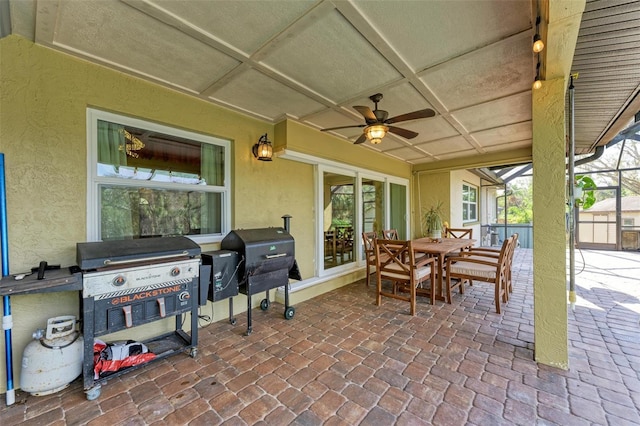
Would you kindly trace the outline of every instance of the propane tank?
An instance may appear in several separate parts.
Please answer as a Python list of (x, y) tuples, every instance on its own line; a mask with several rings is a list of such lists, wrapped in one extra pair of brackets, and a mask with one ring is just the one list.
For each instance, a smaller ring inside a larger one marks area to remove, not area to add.
[(20, 388), (25, 391), (37, 396), (46, 395), (60, 391), (81, 374), (83, 361), (83, 340), (80, 332), (76, 330), (76, 316), (59, 316), (47, 320), (47, 330), (37, 329), (33, 334), (34, 340), (27, 345), (23, 353), (20, 381)]

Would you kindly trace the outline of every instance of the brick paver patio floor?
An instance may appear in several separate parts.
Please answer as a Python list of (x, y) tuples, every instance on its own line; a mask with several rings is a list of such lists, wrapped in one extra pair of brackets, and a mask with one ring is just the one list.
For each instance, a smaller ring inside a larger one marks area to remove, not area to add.
[(438, 302), (431, 307), (426, 299), (419, 300), (417, 316), (408, 316), (408, 303), (385, 298), (381, 307), (376, 307), (373, 288), (366, 288), (363, 280), (297, 305), (294, 319), (283, 320), (283, 306), (274, 302), (268, 311), (253, 310), (253, 334), (245, 337), (246, 315), (242, 312), (235, 327), (223, 320), (200, 329), (197, 358), (175, 355), (108, 381), (97, 401), (86, 400), (79, 378), (63, 391), (41, 398), (17, 391), (15, 404), (7, 408), (2, 395), (0, 418), (1, 425), (182, 425), (253, 424), (276, 425), (498, 425), (502, 424), (615, 425), (640, 425), (640, 253), (584, 251), (587, 267), (582, 270), (582, 257), (577, 253), (578, 303), (569, 313), (570, 370), (561, 370), (533, 362), (533, 306), (531, 250), (517, 249), (514, 261), (515, 290), (502, 315), (495, 314), (491, 287), (481, 282), (467, 288), (464, 295), (455, 294), (453, 305)]

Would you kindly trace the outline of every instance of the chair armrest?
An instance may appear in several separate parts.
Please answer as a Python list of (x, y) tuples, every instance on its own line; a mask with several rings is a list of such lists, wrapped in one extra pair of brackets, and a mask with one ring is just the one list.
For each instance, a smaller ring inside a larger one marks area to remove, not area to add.
[[(447, 258), (447, 270), (451, 263), (459, 262), (463, 262), (474, 263), (497, 267), (499, 265), (498, 258), (479, 256), (462, 256), (458, 257), (451, 257)], [(495, 261), (492, 260), (495, 259)]]
[(424, 255), (416, 259), (416, 262), (415, 267), (418, 268), (423, 267), (429, 264), (435, 264), (435, 262), (436, 258), (434, 257), (426, 256), (424, 252), (416, 251), (416, 252), (421, 253)]
[(482, 247), (472, 247), (468, 250), (471, 251), (485, 252), (492, 253), (500, 253), (501, 250), (499, 249), (488, 248)]
[(466, 257), (464, 258), (475, 257), (479, 257), (488, 258), (499, 259), (500, 253), (501, 252), (492, 252), (476, 251), (472, 251), (470, 252), (460, 252), (460, 257)]

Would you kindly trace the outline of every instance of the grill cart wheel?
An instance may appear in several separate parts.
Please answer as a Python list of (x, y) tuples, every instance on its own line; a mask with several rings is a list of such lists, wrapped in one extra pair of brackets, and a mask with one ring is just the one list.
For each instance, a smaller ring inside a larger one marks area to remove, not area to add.
[(263, 299), (261, 302), (260, 306), (261, 310), (265, 311), (266, 310), (269, 308), (270, 304), (269, 300), (267, 299)]
[(237, 321), (236, 318), (231, 318), (229, 321), (231, 325), (236, 325)]
[(191, 348), (189, 355), (192, 358), (196, 358), (198, 352), (197, 348)]
[(295, 308), (293, 307), (289, 307), (285, 309), (284, 314), (284, 318), (287, 320), (289, 320), (293, 318), (295, 314)]
[(90, 389), (86, 391), (85, 390), (87, 400), (91, 401), (95, 400), (100, 396), (101, 392), (101, 385), (96, 385)]

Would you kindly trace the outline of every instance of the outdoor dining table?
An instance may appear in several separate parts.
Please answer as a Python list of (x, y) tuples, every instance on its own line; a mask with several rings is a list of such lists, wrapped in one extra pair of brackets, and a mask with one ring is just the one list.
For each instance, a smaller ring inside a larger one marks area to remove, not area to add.
[(436, 294), (435, 296), (436, 300), (445, 300), (443, 289), (443, 281), (445, 257), (449, 253), (454, 252), (471, 247), (475, 244), (476, 239), (452, 238), (444, 238), (434, 239), (426, 237), (412, 240), (412, 245), (415, 252), (424, 253), (437, 257), (437, 265)]

